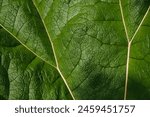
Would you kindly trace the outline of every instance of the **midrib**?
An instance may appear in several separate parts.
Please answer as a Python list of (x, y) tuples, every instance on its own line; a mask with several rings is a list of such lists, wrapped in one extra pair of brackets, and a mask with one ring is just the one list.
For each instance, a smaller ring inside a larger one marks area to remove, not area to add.
[(121, 0), (119, 0), (119, 4), (122, 18), (123, 23), (126, 35), (126, 36), (128, 43), (127, 53), (126, 66), (126, 70), (125, 83), (124, 96), (124, 100), (126, 100), (127, 99), (128, 85), (129, 69), (130, 56), (131, 46), (133, 41), (138, 32), (144, 21), (150, 9), (150, 5), (146, 12), (138, 27), (133, 35), (131, 39), (129, 37), (126, 25), (124, 17), (122, 5)]
[(58, 59), (57, 58), (55, 48), (52, 40), (46, 25), (45, 24), (44, 20), (43, 19), (37, 6), (33, 0), (33, 3), (38, 12), (40, 16), (44, 26), (47, 34), (49, 38), (50, 44), (51, 42), (52, 49), (54, 56), (56, 64), (56, 68), (61, 77), (64, 82), (64, 83), (66, 86), (73, 100), (75, 100), (75, 98), (72, 91), (71, 90), (71, 89), (68, 84), (66, 80), (59, 67)]
[(129, 68), (130, 54), (131, 42), (129, 42), (128, 45), (127, 57), (126, 66), (126, 72), (125, 83), (124, 96), (124, 100), (126, 100), (127, 94), (128, 80)]

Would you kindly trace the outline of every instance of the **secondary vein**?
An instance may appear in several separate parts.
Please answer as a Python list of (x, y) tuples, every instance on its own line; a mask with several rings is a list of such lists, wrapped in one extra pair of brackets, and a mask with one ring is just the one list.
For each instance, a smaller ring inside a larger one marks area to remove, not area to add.
[(124, 17), (122, 5), (121, 0), (119, 0), (119, 4), (121, 13), (123, 23), (126, 35), (127, 40), (129, 43), (129, 40), (130, 42), (129, 37), (126, 25)]
[(1, 27), (13, 37), (23, 46), (36, 56), (36, 57), (40, 59), (46, 63), (50, 65), (54, 68), (56, 69), (56, 66), (55, 66), (47, 61), (45, 60), (41, 57), (28, 47), (21, 41), (13, 34), (8, 30), (1, 24), (0, 25)]
[(150, 10), (150, 6), (149, 6), (142, 20), (139, 25), (132, 38), (131, 41), (132, 42), (138, 32), (144, 21), (146, 17)]

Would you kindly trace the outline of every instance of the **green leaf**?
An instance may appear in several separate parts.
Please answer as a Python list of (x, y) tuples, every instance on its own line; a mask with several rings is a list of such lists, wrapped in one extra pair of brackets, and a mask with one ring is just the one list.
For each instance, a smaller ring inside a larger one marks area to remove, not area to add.
[(55, 63), (52, 51), (51, 45), (41, 21), (37, 12), (35, 9), (31, 0), (0, 0), (0, 23), (2, 27), (6, 30), (23, 45), (29, 50), (37, 56), (42, 59), (48, 63), (53, 65), (54, 67), (55, 65)]
[(122, 0), (122, 1), (121, 5), (122, 3), (123, 12), (125, 17), (124, 17), (126, 24), (128, 32), (129, 38), (133, 38), (132, 37), (134, 34), (136, 30), (140, 24), (144, 16), (147, 11), (148, 8), (150, 4), (150, 1), (148, 0), (137, 0), (139, 1), (135, 0)]
[[(0, 25), (24, 46), (29, 50), (24, 51), (24, 49), (19, 52), (24, 53), (31, 51), (40, 62), (46, 62), (49, 67), (44, 68), (49, 72), (54, 69), (55, 72), (52, 72), (47, 76), (42, 77), (51, 80), (51, 76), (58, 75), (64, 83), (60, 82), (60, 86), (66, 85), (67, 91), (64, 87), (66, 93), (68, 91), (73, 99), (150, 99), (150, 77), (149, 79), (150, 71), (150, 4), (150, 0), (31, 0), (0, 0)], [(8, 80), (5, 79), (2, 84), (6, 84), (4, 90), (8, 90)], [(6, 68), (6, 72), (1, 72), (2, 79), (4, 79), (8, 70)], [(53, 97), (54, 93), (45, 92), (45, 94), (50, 95), (49, 99)], [(38, 66), (38, 62), (33, 62), (34, 66)], [(15, 42), (9, 42), (10, 47)], [(13, 65), (12, 70), (18, 67)], [(17, 60), (23, 60), (17, 56)], [(38, 69), (40, 72), (40, 67), (36, 67), (38, 72)], [(25, 59), (30, 59), (31, 55)], [(59, 85), (54, 85), (54, 87), (59, 87)], [(18, 84), (22, 86), (21, 82), (16, 84)], [(59, 91), (65, 96), (61, 90)], [(5, 42), (6, 46), (9, 43)], [(34, 76), (36, 80), (38, 77)], [(25, 62), (21, 64), (27, 64)], [(18, 73), (15, 70), (14, 73)], [(37, 84), (41, 84), (38, 81)], [(30, 63), (32, 59), (28, 62)], [(33, 97), (32, 99), (37, 99)], [(22, 78), (26, 79), (27, 77)], [(27, 82), (28, 80), (23, 81)]]
[(69, 94), (67, 89), (62, 80), (56, 69), (55, 69), (48, 64), (37, 57), (29, 51), (24, 47), (5, 31), (2, 29), (0, 29), (0, 62), (1, 60), (0, 67), (0, 99), (71, 99), (70, 94)]

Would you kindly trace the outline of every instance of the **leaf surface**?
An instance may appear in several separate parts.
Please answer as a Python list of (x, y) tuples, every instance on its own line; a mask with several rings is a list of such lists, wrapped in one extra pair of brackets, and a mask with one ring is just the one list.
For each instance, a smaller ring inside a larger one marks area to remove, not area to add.
[[(150, 70), (150, 61), (149, 57), (150, 51), (150, 4), (149, 0), (34, 0), (30, 1), (20, 0), (4, 1), (1, 0), (0, 24), (7, 31), (17, 39), (23, 45), (36, 56), (40, 59), (45, 61), (56, 69), (58, 73), (61, 77), (69, 92), (73, 99), (150, 99), (150, 94), (149, 90), (150, 86), (150, 80), (149, 76)], [(25, 28), (20, 29), (22, 22), (29, 22), (33, 22), (29, 25), (25, 25)], [(27, 33), (28, 36), (19, 36)], [(21, 9), (23, 10), (16, 10), (16, 8)], [(19, 30), (19, 34), (15, 32)], [(30, 31), (32, 36), (30, 38)]]
[(54, 59), (50, 42), (44, 28), (37, 12), (35, 9), (31, 0), (0, 0), (0, 23), (3, 28), (4, 28), (23, 45), (29, 50), (37, 56), (45, 61), (50, 64), (54, 66), (55, 66), (55, 62)]
[(37, 57), (32, 53), (29, 51), (24, 47), (4, 30), (0, 28), (0, 80), (0, 99), (22, 99), (20, 100), (26, 99), (24, 100), (31, 99), (72, 99), (68, 91), (61, 78), (56, 69), (55, 69), (51, 66)]

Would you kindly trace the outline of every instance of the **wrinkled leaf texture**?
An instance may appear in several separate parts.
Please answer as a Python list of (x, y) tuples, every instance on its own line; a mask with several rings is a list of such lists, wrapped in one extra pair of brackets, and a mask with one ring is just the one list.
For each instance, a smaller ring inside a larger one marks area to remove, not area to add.
[(0, 99), (80, 99), (150, 99), (150, 0), (0, 0)]

